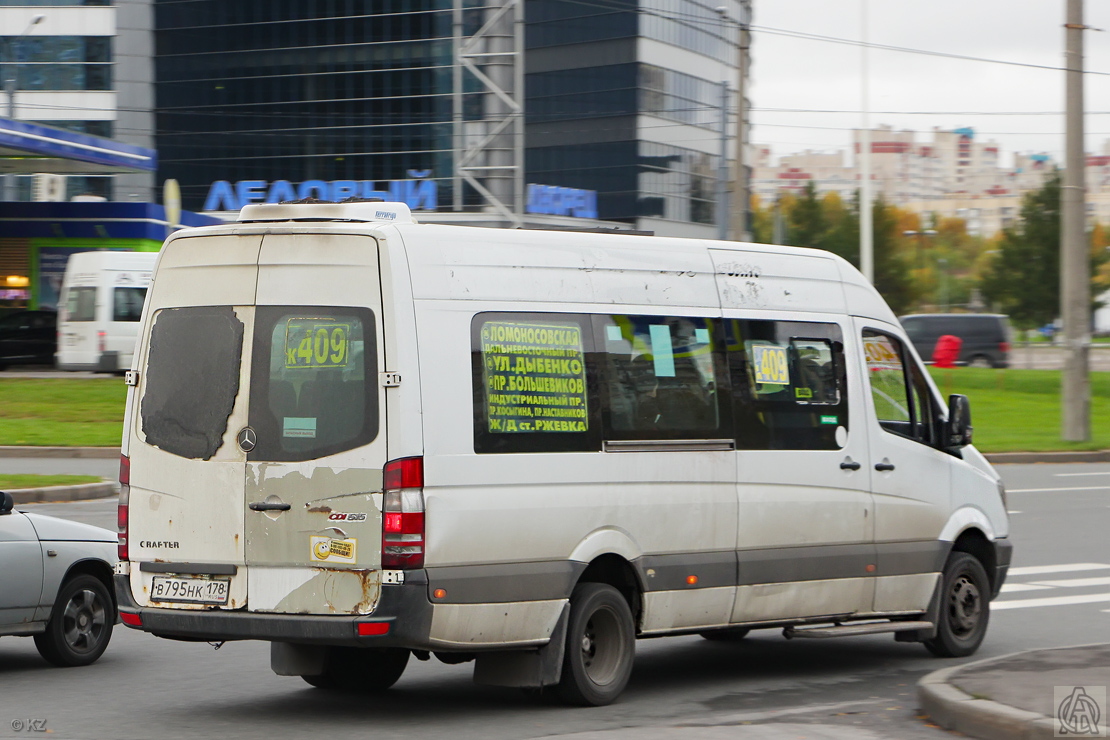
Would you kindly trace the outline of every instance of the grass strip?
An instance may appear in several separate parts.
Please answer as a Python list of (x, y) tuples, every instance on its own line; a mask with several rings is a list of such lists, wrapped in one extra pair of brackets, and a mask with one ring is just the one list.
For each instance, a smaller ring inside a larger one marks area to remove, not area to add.
[(81, 475), (72, 475), (0, 474), (0, 491), (53, 486), (63, 486), (105, 482), (98, 476)]
[(0, 378), (0, 444), (38, 446), (119, 446), (122, 435), (122, 423), (127, 387), (120, 378), (57, 379)]

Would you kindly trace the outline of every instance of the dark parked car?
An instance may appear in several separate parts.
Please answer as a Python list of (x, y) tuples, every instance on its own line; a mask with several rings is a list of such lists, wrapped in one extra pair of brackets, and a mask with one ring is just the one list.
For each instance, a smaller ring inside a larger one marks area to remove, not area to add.
[(46, 364), (54, 365), (57, 339), (56, 331), (57, 317), (56, 312), (45, 310), (11, 312), (0, 317), (0, 370), (10, 365)]
[(919, 314), (899, 317), (909, 338), (924, 361), (931, 362), (938, 338), (945, 335), (954, 335), (962, 340), (960, 351), (956, 364), (983, 367), (1005, 368), (1009, 366), (1009, 355), (1013, 333), (1007, 316), (1000, 314)]

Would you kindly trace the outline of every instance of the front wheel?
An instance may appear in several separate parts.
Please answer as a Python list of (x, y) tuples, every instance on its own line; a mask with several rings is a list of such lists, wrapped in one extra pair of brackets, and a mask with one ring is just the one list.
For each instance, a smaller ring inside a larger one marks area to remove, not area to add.
[(45, 631), (34, 636), (36, 646), (41, 656), (53, 665), (67, 667), (88, 665), (96, 661), (104, 652), (109, 642), (116, 616), (115, 606), (105, 585), (96, 577), (89, 575), (79, 575), (65, 582), (59, 591), (50, 620)]
[(562, 674), (558, 689), (560, 696), (568, 703), (586, 706), (602, 706), (612, 703), (626, 687), (631, 674), (635, 650), (635, 629), (629, 604), (618, 590), (606, 584), (582, 583), (573, 590)]
[(962, 552), (952, 552), (947, 560), (942, 578), (941, 597), (936, 636), (924, 642), (927, 649), (935, 655), (942, 657), (961, 657), (973, 654), (984, 639), (989, 619), (990, 584), (985, 570), (979, 560), (970, 554)]
[(385, 691), (398, 681), (407, 665), (411, 653), (408, 649), (392, 648), (355, 648), (329, 647), (326, 655), (323, 674), (302, 676), (303, 680), (317, 688), (332, 690), (367, 692)]

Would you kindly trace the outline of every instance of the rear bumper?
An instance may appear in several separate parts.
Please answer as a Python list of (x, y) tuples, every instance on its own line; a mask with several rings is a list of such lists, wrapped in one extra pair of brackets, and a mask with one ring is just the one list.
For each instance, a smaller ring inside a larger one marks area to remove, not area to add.
[[(431, 649), (428, 643), (433, 609), (427, 594), (428, 581), (426, 571), (406, 571), (404, 585), (383, 585), (380, 599), (373, 614), (363, 616), (274, 614), (221, 610), (183, 610), (137, 606), (133, 601), (127, 576), (115, 575), (115, 587), (120, 614), (138, 616), (141, 625), (127, 625), (164, 638), (197, 641), (261, 640), (292, 643), (373, 647), (403, 647), (413, 649)], [(365, 636), (358, 635), (359, 624), (389, 624), (385, 634)]]

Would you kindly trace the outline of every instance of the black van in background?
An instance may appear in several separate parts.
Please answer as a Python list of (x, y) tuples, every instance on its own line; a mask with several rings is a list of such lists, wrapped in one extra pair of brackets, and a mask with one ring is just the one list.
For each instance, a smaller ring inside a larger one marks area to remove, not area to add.
[(900, 317), (900, 321), (918, 353), (925, 362), (931, 363), (938, 338), (944, 335), (954, 335), (961, 339), (962, 343), (957, 364), (981, 367), (1005, 368), (1009, 366), (1009, 355), (1013, 334), (1008, 316), (1001, 314), (968, 314), (919, 314)]

